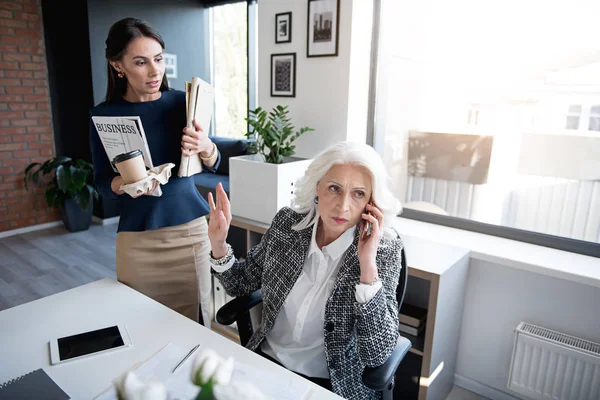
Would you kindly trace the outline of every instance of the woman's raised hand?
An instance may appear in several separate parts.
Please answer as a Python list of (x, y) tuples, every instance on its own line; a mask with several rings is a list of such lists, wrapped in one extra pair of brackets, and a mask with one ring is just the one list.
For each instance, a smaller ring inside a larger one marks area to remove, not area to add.
[(213, 258), (218, 259), (224, 257), (227, 253), (227, 247), (226, 240), (232, 217), (230, 209), (230, 203), (224, 190), (221, 183), (219, 183), (216, 188), (216, 205), (213, 199), (212, 193), (209, 192), (208, 197), (208, 201), (210, 209), (210, 218), (208, 228), (208, 233), (211, 244), (212, 256)]

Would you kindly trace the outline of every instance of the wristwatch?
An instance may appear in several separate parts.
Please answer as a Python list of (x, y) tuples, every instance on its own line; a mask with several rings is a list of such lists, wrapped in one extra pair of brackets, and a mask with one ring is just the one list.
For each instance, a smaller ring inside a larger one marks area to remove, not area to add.
[(233, 256), (234, 254), (232, 246), (227, 243), (227, 251), (226, 255), (218, 259), (215, 259), (212, 254), (212, 250), (210, 253), (210, 262), (212, 265), (221, 266), (227, 264)]

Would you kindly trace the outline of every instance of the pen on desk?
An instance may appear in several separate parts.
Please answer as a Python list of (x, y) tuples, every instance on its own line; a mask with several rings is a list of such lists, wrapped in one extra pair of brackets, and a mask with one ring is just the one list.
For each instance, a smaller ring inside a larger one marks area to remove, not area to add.
[(199, 348), (200, 344), (198, 344), (190, 350), (190, 351), (177, 365), (172, 372), (173, 373), (175, 373), (185, 362), (195, 351)]

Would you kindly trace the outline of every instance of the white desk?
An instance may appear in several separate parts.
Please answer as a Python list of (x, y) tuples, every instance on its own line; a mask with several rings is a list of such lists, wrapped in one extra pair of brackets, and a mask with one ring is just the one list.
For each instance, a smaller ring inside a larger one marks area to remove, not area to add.
[[(42, 367), (58, 385), (74, 399), (91, 399), (111, 385), (112, 380), (137, 363), (146, 360), (169, 342), (189, 348), (198, 343), (212, 348), (222, 356), (232, 356), (239, 361), (280, 376), (285, 379), (304, 379), (287, 370), (186, 318), (132, 289), (114, 280), (107, 278), (0, 312), (0, 353), (2, 357), (0, 368), (0, 383)], [(132, 341), (130, 348), (58, 365), (50, 366), (48, 343), (51, 339), (83, 331), (120, 323), (125, 323)], [(342, 398), (310, 382), (311, 388), (310, 399), (340, 399)]]

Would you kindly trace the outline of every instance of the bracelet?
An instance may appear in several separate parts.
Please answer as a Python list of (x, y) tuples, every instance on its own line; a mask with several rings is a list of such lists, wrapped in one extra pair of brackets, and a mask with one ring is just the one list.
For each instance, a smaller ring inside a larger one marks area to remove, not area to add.
[(227, 264), (233, 256), (234, 255), (232, 247), (230, 244), (227, 244), (227, 251), (226, 255), (218, 259), (213, 258), (212, 250), (211, 249), (210, 256), (210, 263), (217, 266), (221, 266)]
[(209, 157), (204, 157), (200, 156), (201, 160), (205, 162), (208, 162), (212, 160), (217, 154), (217, 146), (216, 146), (213, 141), (213, 149)]
[(360, 284), (364, 285), (373, 286), (377, 284), (377, 283), (381, 281), (380, 280), (377, 276), (372, 283), (371, 281), (370, 283), (360, 281)]

